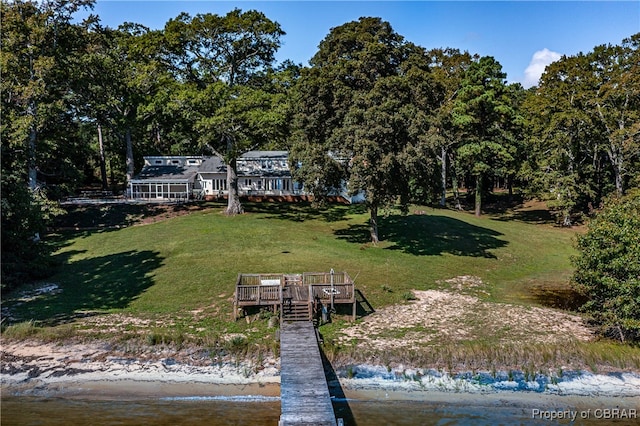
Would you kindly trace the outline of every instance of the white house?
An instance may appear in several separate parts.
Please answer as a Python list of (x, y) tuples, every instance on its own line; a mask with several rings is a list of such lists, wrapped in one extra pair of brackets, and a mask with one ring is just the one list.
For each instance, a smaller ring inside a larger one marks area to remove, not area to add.
[[(140, 173), (129, 182), (127, 194), (130, 199), (144, 201), (185, 201), (189, 199), (221, 198), (228, 194), (227, 169), (222, 159), (216, 156), (149, 156), (144, 158), (145, 163)], [(237, 158), (238, 189), (241, 196), (308, 196), (301, 183), (292, 180), (287, 151), (250, 151)], [(334, 197), (350, 203), (364, 202), (364, 194), (349, 195), (346, 187)]]
[[(139, 175), (130, 181), (128, 191), (130, 198), (137, 200), (185, 200), (193, 198), (223, 197), (228, 191), (226, 164), (218, 156), (150, 156), (144, 158), (145, 163)], [(240, 195), (274, 195), (278, 196), (297, 195), (305, 195), (301, 185), (293, 181), (289, 167), (287, 151), (249, 151), (237, 159), (237, 167)]]

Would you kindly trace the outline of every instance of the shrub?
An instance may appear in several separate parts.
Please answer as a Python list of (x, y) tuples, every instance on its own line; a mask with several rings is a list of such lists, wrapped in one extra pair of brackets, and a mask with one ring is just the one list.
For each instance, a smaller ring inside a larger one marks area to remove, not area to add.
[(3, 336), (7, 338), (20, 339), (24, 339), (28, 337), (33, 336), (38, 333), (38, 329), (33, 321), (26, 321), (11, 325), (7, 327), (3, 331)]
[(602, 327), (603, 334), (623, 340), (640, 340), (640, 191), (636, 191), (623, 198), (613, 198), (607, 201), (603, 209), (588, 225), (588, 231), (577, 238), (577, 248), (580, 254), (572, 259), (575, 269), (572, 279), (573, 287), (589, 300), (580, 308), (591, 315)]

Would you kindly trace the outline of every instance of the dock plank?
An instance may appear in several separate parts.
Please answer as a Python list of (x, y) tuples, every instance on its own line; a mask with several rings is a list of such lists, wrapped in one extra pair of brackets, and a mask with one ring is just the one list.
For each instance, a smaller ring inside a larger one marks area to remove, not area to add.
[(296, 323), (284, 324), (280, 332), (281, 370), (281, 409), (280, 426), (311, 424), (333, 426), (337, 425), (325, 376), (315, 331), (312, 322), (297, 322)]

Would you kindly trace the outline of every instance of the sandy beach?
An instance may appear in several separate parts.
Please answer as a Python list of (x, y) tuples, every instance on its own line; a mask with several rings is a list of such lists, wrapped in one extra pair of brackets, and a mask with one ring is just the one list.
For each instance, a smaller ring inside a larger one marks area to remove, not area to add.
[[(279, 396), (279, 359), (263, 359), (259, 365), (249, 360), (218, 360), (204, 357), (193, 350), (171, 351), (167, 349), (157, 351), (154, 356), (132, 357), (108, 347), (103, 343), (77, 343), (64, 345), (34, 341), (17, 341), (2, 343), (1, 383), (3, 395), (54, 395), (72, 398), (148, 398), (155, 397), (258, 395), (272, 397)], [(349, 398), (363, 399), (394, 398), (407, 400), (424, 398), (427, 392), (430, 398), (448, 400), (465, 398), (502, 401), (506, 398), (520, 400), (547, 398), (551, 402), (559, 397), (602, 401), (606, 405), (610, 399), (625, 400), (640, 410), (640, 374), (632, 372), (597, 374), (586, 372), (567, 372), (564, 377), (554, 379), (542, 376), (528, 377), (518, 373), (500, 373), (450, 374), (440, 371), (419, 369), (401, 365), (393, 368), (371, 365), (349, 366), (348, 373), (339, 369), (336, 373), (338, 380), (330, 381), (329, 386), (338, 387)]]

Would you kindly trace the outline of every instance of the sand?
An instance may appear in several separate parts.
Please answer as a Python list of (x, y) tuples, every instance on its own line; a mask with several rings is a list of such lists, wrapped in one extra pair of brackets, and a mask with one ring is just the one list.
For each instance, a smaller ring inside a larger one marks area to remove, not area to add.
[[(152, 359), (126, 357), (109, 351), (100, 343), (55, 344), (33, 341), (3, 342), (0, 381), (3, 395), (56, 396), (68, 398), (129, 399), (173, 397), (255, 395), (275, 398), (279, 396), (279, 359), (265, 359), (260, 366), (250, 361), (220, 362), (198, 359), (191, 363), (171, 357)], [(499, 374), (494, 377), (485, 372), (480, 381), (477, 375), (450, 375), (440, 371), (413, 369), (403, 366), (390, 370), (384, 366), (360, 365), (351, 368), (350, 378), (343, 372), (338, 372), (339, 380), (328, 384), (339, 389), (348, 399), (385, 400), (476, 401), (480, 399), (486, 403), (538, 404), (545, 398), (549, 406), (571, 403), (593, 407), (596, 402), (605, 407), (616, 401), (640, 409), (640, 374), (629, 372), (602, 374), (581, 373), (567, 374), (566, 379), (550, 381), (545, 377), (528, 378)]]

